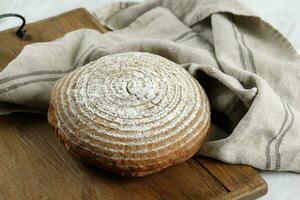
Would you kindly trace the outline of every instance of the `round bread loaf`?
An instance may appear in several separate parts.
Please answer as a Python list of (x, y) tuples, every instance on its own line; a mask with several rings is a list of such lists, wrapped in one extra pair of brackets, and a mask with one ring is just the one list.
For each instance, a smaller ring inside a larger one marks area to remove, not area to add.
[(76, 70), (58, 81), (53, 88), (48, 115), (48, 121), (54, 128), (57, 137), (70, 152), (82, 159), (105, 169), (127, 176), (142, 176), (156, 172), (174, 164), (182, 162), (190, 158), (196, 153), (205, 137), (210, 126), (210, 116), (209, 103), (205, 92), (196, 80), (181, 66), (160, 56), (148, 53), (128, 52), (103, 57)]

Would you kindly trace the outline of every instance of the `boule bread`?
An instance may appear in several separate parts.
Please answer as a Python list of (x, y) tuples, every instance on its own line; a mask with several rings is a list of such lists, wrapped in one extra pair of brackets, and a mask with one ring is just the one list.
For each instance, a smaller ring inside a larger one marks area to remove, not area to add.
[(123, 53), (105, 56), (78, 69), (56, 82), (51, 95), (51, 100), (48, 113), (48, 121), (55, 131), (55, 135), (66, 147), (72, 153), (81, 159), (100, 167), (126, 176), (142, 176), (159, 171), (167, 167), (187, 160), (196, 153), (207, 134), (210, 124), (209, 102), (204, 91), (197, 81), (181, 66), (160, 56), (148, 53), (134, 52)]

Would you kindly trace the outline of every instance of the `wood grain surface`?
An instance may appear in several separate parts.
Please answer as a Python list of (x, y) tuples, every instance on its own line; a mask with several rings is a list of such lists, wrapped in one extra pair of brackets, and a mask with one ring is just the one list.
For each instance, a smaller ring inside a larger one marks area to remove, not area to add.
[[(0, 199), (67, 199), (108, 199), (117, 200), (154, 199), (177, 199), (181, 200), (188, 199), (202, 200), (211, 199), (254, 199), (266, 193), (267, 189), (266, 183), (254, 169), (248, 166), (234, 165), (225, 164), (218, 161), (197, 156), (184, 163), (169, 168), (159, 173), (141, 178), (132, 178), (122, 177), (84, 163), (68, 153), (62, 144), (56, 140), (45, 116), (41, 115), (24, 113), (17, 113), (6, 116), (0, 116)], [(15, 37), (15, 29), (0, 32), (0, 67), (4, 68), (22, 49), (28, 43), (49, 41), (62, 36), (67, 32), (81, 28), (92, 28), (104, 32), (108, 30), (100, 24), (85, 9), (78, 9), (58, 16), (27, 25), (27, 29), (30, 36), (24, 42)]]

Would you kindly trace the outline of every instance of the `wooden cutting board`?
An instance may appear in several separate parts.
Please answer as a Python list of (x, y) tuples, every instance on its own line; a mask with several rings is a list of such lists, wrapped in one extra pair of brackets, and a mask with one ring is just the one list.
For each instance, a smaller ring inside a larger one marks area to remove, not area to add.
[[(119, 176), (84, 163), (70, 155), (63, 146), (54, 137), (52, 131), (47, 122), (46, 116), (26, 113), (19, 113), (6, 116), (0, 116), (0, 199), (106, 199), (131, 199), (177, 199), (181, 200), (188, 199), (202, 200), (211, 199), (254, 199), (267, 193), (267, 184), (254, 169), (248, 166), (224, 164), (218, 161), (197, 156), (184, 163), (169, 168), (159, 173), (141, 178), (128, 178)], [(85, 9), (78, 9), (61, 15), (27, 25), (27, 29), (30, 36), (25, 40), (19, 40), (15, 35), (15, 29), (0, 32), (0, 67), (4, 68), (11, 60), (17, 56), (25, 45), (35, 42), (49, 41), (62, 36), (66, 33), (81, 28), (91, 28), (104, 32), (109, 31), (92, 17)]]

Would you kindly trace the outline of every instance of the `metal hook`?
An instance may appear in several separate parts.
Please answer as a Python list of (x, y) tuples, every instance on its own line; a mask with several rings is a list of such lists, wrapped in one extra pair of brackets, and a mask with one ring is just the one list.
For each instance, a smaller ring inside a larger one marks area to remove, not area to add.
[(0, 16), (0, 20), (1, 18), (10, 17), (17, 17), (21, 19), (22, 20), (22, 24), (21, 25), (16, 32), (17, 37), (21, 39), (24, 39), (26, 36), (26, 29), (24, 28), (26, 24), (26, 22), (25, 18), (21, 15), (13, 13), (8, 13), (6, 14), (1, 14)]

